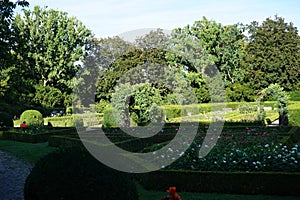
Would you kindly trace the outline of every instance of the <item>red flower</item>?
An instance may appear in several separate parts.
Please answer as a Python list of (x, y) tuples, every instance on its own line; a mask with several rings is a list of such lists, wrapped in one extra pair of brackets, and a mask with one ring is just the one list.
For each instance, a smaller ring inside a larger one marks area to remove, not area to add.
[(176, 187), (168, 187), (170, 188), (166, 191), (168, 192), (172, 195), (171, 196), (167, 196), (162, 199), (163, 200), (182, 200), (180, 196), (176, 193)]

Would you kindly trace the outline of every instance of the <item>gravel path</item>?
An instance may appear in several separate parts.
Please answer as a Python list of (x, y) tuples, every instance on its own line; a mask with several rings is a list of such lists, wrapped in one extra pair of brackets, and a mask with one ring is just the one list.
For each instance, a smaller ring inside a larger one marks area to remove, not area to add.
[(31, 168), (33, 167), (32, 164), (6, 152), (0, 151), (0, 199), (3, 200), (24, 200), (23, 189), (26, 178), (30, 172)]

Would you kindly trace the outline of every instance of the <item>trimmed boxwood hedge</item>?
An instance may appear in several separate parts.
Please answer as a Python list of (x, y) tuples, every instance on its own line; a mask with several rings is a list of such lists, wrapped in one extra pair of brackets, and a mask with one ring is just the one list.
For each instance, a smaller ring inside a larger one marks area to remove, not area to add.
[(285, 195), (296, 196), (300, 195), (300, 186), (299, 181), (300, 177), (300, 173), (270, 172), (221, 172), (187, 171), (165, 171), (162, 170), (153, 172), (145, 174), (139, 174), (135, 175), (137, 180), (143, 185), (145, 189), (152, 190), (163, 190), (171, 185), (176, 187), (180, 192), (215, 193), (247, 194)]
[(27, 177), (24, 188), (24, 194), (25, 200), (69, 199), (75, 200), (84, 199), (126, 200), (135, 200), (139, 198), (134, 184), (129, 174), (120, 172), (106, 166), (99, 162), (84, 149), (77, 147), (73, 147), (71, 148), (63, 149), (49, 154), (36, 163), (29, 176)]

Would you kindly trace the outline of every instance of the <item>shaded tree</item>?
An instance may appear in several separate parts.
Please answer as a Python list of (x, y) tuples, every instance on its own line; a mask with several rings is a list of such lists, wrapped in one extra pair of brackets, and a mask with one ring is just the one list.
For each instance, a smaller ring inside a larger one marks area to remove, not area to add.
[(17, 60), (14, 54), (12, 53), (17, 41), (18, 37), (15, 33), (14, 27), (12, 26), (14, 18), (14, 9), (18, 6), (24, 7), (29, 5), (27, 1), (21, 0), (14, 2), (7, 0), (1, 0), (0, 3), (0, 97), (6, 96), (5, 98), (9, 103), (9, 97), (15, 96), (9, 93), (11, 88), (13, 88), (15, 67), (14, 66)]

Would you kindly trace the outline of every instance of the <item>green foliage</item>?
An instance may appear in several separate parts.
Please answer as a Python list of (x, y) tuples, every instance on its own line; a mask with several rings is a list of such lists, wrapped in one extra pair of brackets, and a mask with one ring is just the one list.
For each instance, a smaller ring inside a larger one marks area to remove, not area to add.
[(300, 71), (299, 66), (300, 56), (299, 52), (300, 44), (300, 39), (297, 28), (291, 23), (287, 23), (283, 18), (276, 15), (274, 19), (268, 18), (260, 25), (256, 22), (254, 22), (248, 27), (250, 35), (246, 50), (247, 54), (246, 58), (247, 72), (247, 77), (246, 81), (257, 91), (267, 88), (271, 84), (277, 83), (282, 86), (287, 91), (295, 89), (299, 86)]
[(288, 106), (289, 112), (289, 119), (290, 123), (292, 126), (296, 126), (300, 127), (300, 103), (299, 101), (295, 103)]
[(0, 140), (0, 149), (18, 156), (18, 157), (28, 161), (34, 164), (40, 160), (43, 157), (49, 153), (55, 150), (57, 148), (50, 147), (47, 142), (34, 144), (8, 140)]
[(219, 71), (222, 72), (222, 76), (226, 86), (227, 85), (237, 82), (243, 81), (244, 75), (244, 71), (241, 66), (244, 55), (244, 43), (243, 41), (245, 37), (243, 34), (243, 27), (238, 24), (224, 26), (216, 22), (211, 20), (211, 21), (203, 17), (203, 19), (198, 21), (194, 22), (193, 26), (188, 26), (183, 29), (188, 35), (197, 37), (201, 42), (200, 44), (202, 49), (201, 58), (207, 57), (206, 63), (204, 67), (208, 67), (211, 65), (215, 64)]
[(296, 91), (292, 91), (287, 93), (290, 98), (288, 99), (291, 101), (300, 101), (300, 91), (298, 90)]
[(164, 49), (169, 40), (169, 36), (165, 34), (163, 30), (161, 29), (155, 29), (157, 30), (152, 30), (147, 34), (141, 37), (138, 37), (135, 41), (136, 46), (141, 49), (143, 50), (152, 49)]
[(52, 117), (46, 118), (44, 119), (45, 123), (52, 123), (50, 124), (54, 127), (73, 127), (75, 126), (74, 117), (75, 116), (64, 116), (60, 117)]
[(4, 112), (0, 112), (0, 127), (14, 127), (14, 125), (13, 121), (12, 116), (11, 116), (8, 114)]
[(178, 105), (164, 105), (163, 108), (166, 114), (166, 118), (169, 119), (176, 118), (182, 116), (182, 106)]
[[(29, 5), (27, 1), (23, 0), (18, 1), (2, 0), (0, 2), (0, 62), (1, 63), (0, 70), (0, 97), (8, 102), (16, 100), (11, 97), (18, 97), (13, 90), (18, 90), (21, 85), (14, 84), (15, 68), (14, 66), (18, 61), (12, 50), (17, 46), (18, 36), (15, 31), (14, 27), (12, 26), (14, 18), (14, 10), (18, 7), (24, 7)], [(11, 91), (10, 88), (14, 88)]]
[(117, 122), (117, 121), (114, 116), (113, 109), (111, 107), (107, 107), (104, 111), (103, 122), (104, 127), (116, 127), (120, 125)]
[(104, 113), (105, 108), (110, 105), (110, 103), (102, 99), (100, 101), (96, 103), (96, 107), (95, 108), (97, 113)]
[[(150, 86), (152, 85), (148, 84), (145, 84), (143, 85), (137, 86), (137, 87), (134, 93), (134, 105), (139, 107), (139, 113), (138, 111), (139, 118), (139, 122), (144, 123), (142, 122), (147, 122), (151, 121), (151, 116), (150, 112), (152, 108), (159, 112), (157, 106), (157, 104), (160, 104), (162, 100), (162, 98), (158, 90)], [(159, 114), (162, 115), (162, 113)]]
[(66, 108), (66, 113), (67, 115), (71, 115), (73, 112), (73, 107), (69, 106)]
[(289, 97), (280, 85), (276, 84), (271, 84), (266, 88), (262, 90), (258, 99), (258, 119), (264, 121), (265, 117), (265, 114), (262, 108), (261, 107), (261, 102), (264, 98), (268, 96), (272, 96), (277, 100), (276, 105), (278, 109), (279, 117), (279, 124), (282, 125), (288, 125), (288, 109), (287, 104), (288, 106), (288, 101)]
[(245, 102), (241, 102), (243, 103), (240, 103), (238, 107), (239, 113), (243, 114), (247, 114), (252, 113), (257, 111), (257, 107), (256, 105), (252, 105), (252, 104)]
[(75, 126), (79, 128), (84, 127), (85, 126), (84, 121), (84, 119), (80, 116), (75, 116), (73, 120), (73, 126)]
[[(140, 182), (147, 190), (154, 191), (159, 191), (164, 190), (171, 185), (176, 185), (176, 188), (180, 188), (179, 192), (180, 196), (184, 199), (193, 200), (191, 199), (198, 200), (202, 199), (209, 200), (236, 200), (240, 199), (247, 200), (293, 200), (298, 199), (300, 188), (298, 184), (299, 177), (299, 173), (271, 172), (266, 172), (262, 173), (256, 172), (225, 172), (205, 171), (175, 170), (161, 170), (155, 172), (137, 175)], [(185, 199), (183, 194), (181, 191), (189, 191), (200, 195), (195, 197), (187, 195)], [(148, 199), (152, 200), (153, 198)]]
[(85, 149), (72, 147), (74, 148), (65, 149), (51, 153), (46, 156), (36, 163), (30, 174), (27, 178), (24, 188), (24, 196), (26, 200), (33, 199), (100, 199), (113, 200), (117, 199), (124, 200), (132, 199), (133, 200), (138, 199), (138, 195), (134, 183), (129, 175), (115, 170), (106, 166), (97, 160), (92, 156)]
[(231, 84), (226, 88), (226, 92), (227, 100), (230, 101), (235, 102), (239, 102), (244, 101), (251, 102), (255, 101), (257, 97), (256, 96), (255, 91), (251, 88), (249, 84), (236, 82), (236, 83)]
[(14, 50), (19, 58), (24, 61), (19, 67), (23, 72), (23, 76), (26, 75), (27, 82), (34, 85), (37, 84), (44, 86), (50, 86), (59, 89), (62, 93), (66, 92), (70, 94), (72, 90), (72, 80), (79, 69), (79, 65), (74, 64), (84, 58), (88, 43), (91, 41), (91, 31), (86, 28), (83, 24), (74, 17), (69, 17), (67, 13), (45, 8), (43, 9), (36, 5), (32, 11), (28, 10), (24, 10), (24, 14), (15, 16), (14, 25), (16, 32), (23, 41), (22, 46)]
[(163, 123), (165, 119), (165, 114), (163, 108), (158, 106), (158, 105), (154, 103), (151, 107), (149, 111), (149, 113), (150, 121), (154, 123)]
[(60, 107), (64, 105), (63, 102), (64, 102), (63, 99), (64, 96), (60, 90), (56, 88), (49, 86), (43, 86), (37, 85), (36, 88), (35, 96), (33, 100), (39, 105), (52, 108), (56, 107)]
[(0, 55), (0, 60), (1, 66), (0, 70), (2, 70), (2, 66), (4, 68), (9, 67), (9, 65), (13, 59), (9, 57), (11, 57), (11, 48), (15, 45), (16, 39), (14, 34), (14, 30), (12, 26), (12, 24), (14, 17), (14, 11), (18, 5), (19, 6), (23, 7), (29, 5), (27, 1), (23, 0), (17, 1), (16, 2), (8, 0), (1, 0), (0, 3), (0, 39), (1, 37), (0, 46), (0, 50), (1, 48)]
[(8, 72), (10, 71), (7, 70), (1, 70), (0, 73), (0, 97), (5, 96), (6, 92), (8, 91), (10, 87), (9, 85), (9, 81), (10, 77)]
[[(151, 67), (156, 67), (147, 64), (158, 64), (166, 66), (165, 52), (163, 50), (153, 49), (148, 49), (143, 51), (139, 49), (135, 49), (130, 52), (124, 52), (124, 54), (119, 57), (112, 63), (108, 66), (105, 67), (109, 68), (100, 72), (100, 78), (98, 82), (97, 90), (97, 94), (99, 99), (103, 99), (107, 101), (111, 100), (112, 93), (114, 92), (114, 88), (117, 84), (121, 77), (124, 82), (130, 82), (132, 85), (142, 83), (141, 79), (149, 78), (148, 82), (153, 82), (150, 80), (159, 80), (162, 75), (157, 74), (157, 69), (151, 70)], [(147, 67), (147, 74), (144, 76), (140, 76), (140, 74), (137, 74), (137, 71), (131, 71), (134, 73), (129, 73), (131, 69), (139, 69), (142, 67)]]
[[(161, 103), (162, 99), (160, 95), (159, 90), (153, 87), (149, 83), (143, 84), (139, 84), (131, 85), (127, 83), (117, 87), (115, 92), (112, 97), (112, 105), (116, 112), (115, 115), (118, 122), (121, 126), (129, 125), (130, 121), (130, 113), (135, 112), (138, 116), (138, 123), (146, 123), (151, 121), (150, 112), (151, 107), (154, 103), (159, 105)], [(139, 109), (134, 109), (136, 107)]]
[(23, 112), (20, 117), (21, 122), (24, 122), (25, 121), (28, 126), (42, 126), (44, 124), (44, 120), (42, 115), (39, 111), (35, 110), (27, 110)]

